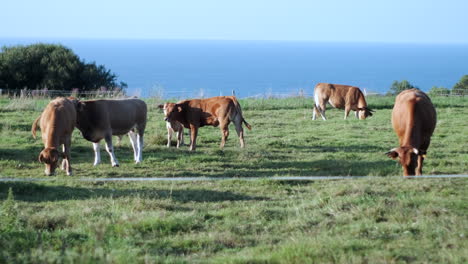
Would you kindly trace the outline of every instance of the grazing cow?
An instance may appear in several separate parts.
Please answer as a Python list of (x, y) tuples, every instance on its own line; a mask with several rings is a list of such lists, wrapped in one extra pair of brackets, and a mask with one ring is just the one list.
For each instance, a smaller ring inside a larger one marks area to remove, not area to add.
[(105, 139), (106, 145), (106, 150), (110, 156), (112, 167), (120, 166), (114, 154), (112, 139), (112, 135), (123, 135), (128, 133), (134, 152), (134, 159), (136, 163), (142, 162), (143, 135), (146, 126), (147, 114), (147, 106), (144, 101), (137, 99), (121, 99), (119, 100), (97, 100), (79, 101), (77, 104), (77, 119), (76, 126), (81, 132), (84, 138), (89, 141), (93, 142), (93, 146), (95, 153), (95, 158), (94, 165), (98, 165), (101, 161), (100, 156), (100, 149), (99, 144), (100, 140)]
[[(70, 152), (72, 132), (75, 126), (76, 118), (75, 102), (66, 98), (58, 97), (50, 102), (38, 118), (33, 123), (31, 131), (34, 138), (36, 138), (36, 133), (38, 122), (40, 128), (44, 145), (44, 150), (41, 151), (38, 158), (41, 163), (45, 163), (45, 174), (49, 176), (54, 174), (59, 162), (60, 158), (63, 158), (61, 168), (65, 170), (68, 175), (72, 175), (72, 168), (70, 162)], [(58, 151), (61, 144), (63, 147), (63, 152)]]
[(386, 153), (390, 158), (394, 159), (399, 158), (399, 161), (403, 168), (404, 176), (418, 175), (422, 175), (423, 162), (430, 143), (430, 139), (436, 126), (436, 111), (429, 97), (423, 92), (417, 89), (412, 89), (401, 92), (396, 98), (394, 107), (392, 113), (392, 122), (393, 128), (399, 139), (399, 143), (400, 147), (393, 149)]
[[(184, 144), (184, 141), (183, 136), (184, 138), (183, 131), (184, 127), (183, 126), (180, 122), (173, 120), (171, 121), (166, 121), (166, 126), (168, 134), (167, 137), (167, 145), (168, 149), (170, 147), (173, 133), (176, 132), (177, 134), (177, 144), (176, 146), (178, 149), (181, 144)], [(163, 105), (162, 105), (157, 106), (164, 111), (164, 115), (167, 115), (167, 103)]]
[(167, 103), (159, 107), (163, 108), (165, 113), (165, 121), (171, 122), (176, 121), (180, 123), (186, 128), (190, 128), (191, 135), (190, 150), (193, 151), (196, 147), (196, 140), (199, 128), (208, 125), (216, 127), (219, 125), (222, 133), (222, 139), (220, 147), (223, 148), (228, 137), (229, 133), (228, 126), (232, 120), (235, 125), (236, 131), (239, 137), (241, 148), (244, 148), (244, 133), (242, 125), (243, 122), (250, 131), (251, 127), (243, 118), (241, 108), (235, 96), (221, 96), (204, 99), (195, 99), (179, 101), (178, 103)]
[(344, 120), (347, 118), (351, 110), (356, 111), (356, 117), (362, 120), (372, 115), (373, 110), (368, 108), (364, 95), (358, 87), (343, 85), (324, 83), (318, 83), (314, 90), (314, 98), (315, 102), (313, 114), (313, 120), (316, 120), (316, 115), (320, 114), (323, 120), (326, 120), (325, 114), (326, 108), (326, 104), (329, 103), (332, 107), (345, 110)]

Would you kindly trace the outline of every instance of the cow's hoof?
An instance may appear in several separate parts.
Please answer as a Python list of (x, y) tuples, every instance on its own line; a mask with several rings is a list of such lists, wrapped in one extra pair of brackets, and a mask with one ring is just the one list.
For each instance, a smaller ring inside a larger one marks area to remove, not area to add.
[(72, 172), (67, 172), (67, 174), (66, 172), (67, 176), (72, 176)]
[(113, 164), (112, 167), (119, 167), (119, 164)]

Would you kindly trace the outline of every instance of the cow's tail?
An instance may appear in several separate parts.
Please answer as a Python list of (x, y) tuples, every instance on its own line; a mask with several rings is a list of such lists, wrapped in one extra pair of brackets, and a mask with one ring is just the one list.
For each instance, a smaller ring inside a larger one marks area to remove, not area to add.
[(253, 128), (251, 126), (243, 117), (242, 111), (239, 103), (238, 102), (236, 97), (234, 96), (232, 96), (233, 100), (234, 103), (237, 111), (240, 115), (240, 116), (242, 123), (244, 123), (246, 127), (250, 130)]
[(38, 125), (39, 120), (40, 122), (41, 114), (40, 116), (36, 118), (32, 125), (31, 132), (34, 139), (36, 139), (36, 132)]

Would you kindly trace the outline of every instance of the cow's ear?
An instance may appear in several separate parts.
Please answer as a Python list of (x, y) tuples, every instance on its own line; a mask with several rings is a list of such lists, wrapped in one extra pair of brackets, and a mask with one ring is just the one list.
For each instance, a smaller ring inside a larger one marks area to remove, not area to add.
[(399, 155), (395, 148), (389, 151), (390, 152), (385, 153), (388, 157), (394, 159), (398, 158)]
[(183, 110), (181, 105), (176, 105), (177, 110), (178, 112), (182, 112), (182, 110)]
[(164, 105), (163, 104), (160, 104), (159, 103), (158, 108), (163, 109), (164, 107)]

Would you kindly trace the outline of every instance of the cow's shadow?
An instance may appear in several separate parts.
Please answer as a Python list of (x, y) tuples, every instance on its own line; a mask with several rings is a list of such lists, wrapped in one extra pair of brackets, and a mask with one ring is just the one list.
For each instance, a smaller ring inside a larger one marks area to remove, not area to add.
[(139, 197), (152, 200), (159, 200), (170, 199), (182, 203), (193, 202), (206, 203), (212, 202), (235, 201), (262, 200), (269, 199), (265, 197), (245, 195), (229, 191), (220, 191), (201, 189), (178, 190), (170, 189), (151, 188), (137, 189), (125, 189), (98, 187), (93, 186), (88, 188), (82, 187), (75, 187), (58, 185), (54, 186), (29, 182), (7, 182), (5, 183), (0, 183), (0, 199), (5, 199), (8, 189), (11, 188), (14, 194), (14, 199), (27, 202), (61, 201), (74, 200), (89, 200), (99, 198), (104, 198)]

